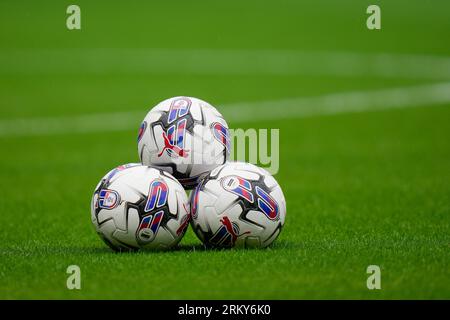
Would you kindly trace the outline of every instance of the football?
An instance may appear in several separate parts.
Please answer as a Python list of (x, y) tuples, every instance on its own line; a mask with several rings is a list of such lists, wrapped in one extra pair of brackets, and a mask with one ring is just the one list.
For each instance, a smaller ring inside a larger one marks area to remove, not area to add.
[(145, 165), (156, 166), (172, 174), (185, 188), (190, 189), (196, 186), (202, 177), (218, 166), (226, 162), (229, 156), (230, 145), (228, 125), (220, 113), (212, 106), (206, 102), (192, 97), (174, 97), (161, 102), (148, 112), (140, 127), (138, 137), (138, 151), (141, 162)]
[(142, 248), (155, 249), (167, 249), (176, 245), (182, 238), (189, 223), (188, 199), (185, 190), (173, 176), (164, 171), (139, 164), (126, 164), (113, 169), (103, 177), (95, 189), (92, 199), (91, 210), (92, 222), (97, 232), (106, 244), (116, 251), (128, 251)]
[(191, 224), (197, 236), (207, 247), (268, 247), (279, 235), (285, 222), (286, 210), (286, 202), (281, 188), (277, 182), (267, 171), (252, 164), (240, 162), (230, 162), (215, 169), (201, 181), (192, 193), (190, 198)]

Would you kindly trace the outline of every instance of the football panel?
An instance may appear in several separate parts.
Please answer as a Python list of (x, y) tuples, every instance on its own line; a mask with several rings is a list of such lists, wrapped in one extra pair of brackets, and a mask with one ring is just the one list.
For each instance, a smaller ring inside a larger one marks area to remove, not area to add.
[(123, 251), (134, 250), (137, 248), (124, 243), (123, 243), (116, 239), (113, 235), (114, 233), (117, 229), (112, 219), (111, 219), (100, 225), (98, 229), (98, 233), (101, 239), (110, 247), (114, 250), (119, 251)]
[(127, 216), (127, 228), (124, 230), (116, 228), (112, 235), (113, 239), (133, 247), (139, 247), (139, 243), (137, 241), (136, 236), (136, 232), (138, 228), (140, 223), (140, 219), (138, 211), (133, 208), (129, 208)]
[(286, 215), (286, 203), (283, 192), (282, 192), (281, 188), (278, 184), (270, 193), (271, 197), (277, 202), (279, 209), (279, 217), (280, 221), (284, 226)]
[(278, 237), (281, 232), (282, 228), (281, 222), (280, 224), (279, 222), (277, 226), (275, 229), (266, 239), (262, 241), (262, 246), (265, 247), (266, 247), (273, 243)]

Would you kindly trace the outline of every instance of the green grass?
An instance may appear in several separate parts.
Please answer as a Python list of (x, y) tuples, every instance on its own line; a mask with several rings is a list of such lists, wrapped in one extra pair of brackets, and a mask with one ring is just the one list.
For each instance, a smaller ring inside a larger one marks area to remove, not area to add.
[[(120, 164), (137, 161), (136, 129), (119, 132), (12, 137), (0, 135), (0, 189), (0, 298), (54, 298), (193, 299), (206, 298), (305, 299), (337, 298), (390, 299), (450, 299), (450, 105), (436, 106), (307, 118), (228, 124), (232, 127), (280, 128), (280, 171), (276, 177), (285, 192), (288, 212), (285, 228), (273, 246), (265, 250), (204, 250), (190, 229), (178, 249), (170, 252), (113, 253), (98, 238), (90, 222), (89, 200), (97, 182), (108, 170)], [(207, 74), (134, 72), (124, 60), (124, 66), (97, 74), (83, 64), (69, 68), (70, 61), (83, 61), (80, 55), (83, 49), (108, 48), (190, 48), (278, 49), (450, 55), (448, 11), (449, 5), (444, 1), (436, 1), (434, 6), (415, 1), (382, 1), (383, 27), (382, 32), (370, 32), (364, 28), (365, 8), (370, 2), (346, 1), (338, 5), (333, 1), (311, 2), (219, 2), (215, 5), (197, 1), (167, 5), (145, 4), (129, 1), (120, 5), (107, 2), (79, 2), (84, 19), (82, 32), (70, 32), (64, 29), (65, 5), (18, 3), (1, 2), (0, 19), (0, 119), (31, 118), (129, 110), (146, 112), (149, 107), (167, 97), (182, 94), (201, 97), (217, 106), (234, 102), (268, 100), (340, 92), (406, 86), (432, 82), (432, 80), (373, 77), (342, 77), (329, 75)], [(72, 264), (80, 265), (82, 274), (82, 290), (72, 292), (66, 288), (66, 267)], [(366, 267), (372, 264), (380, 265), (382, 273), (382, 290), (369, 291), (366, 287)], [(39, 69), (39, 60), (32, 57), (46, 51), (67, 52), (42, 63), (51, 66), (51, 70)], [(22, 63), (36, 69), (24, 69), (15, 51), (32, 55)]]

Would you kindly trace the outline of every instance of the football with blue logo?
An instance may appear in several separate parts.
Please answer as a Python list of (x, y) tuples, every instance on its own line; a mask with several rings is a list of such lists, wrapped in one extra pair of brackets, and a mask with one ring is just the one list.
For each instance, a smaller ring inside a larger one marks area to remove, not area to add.
[(277, 182), (267, 171), (252, 164), (240, 162), (230, 162), (212, 170), (200, 183), (190, 195), (191, 225), (199, 238), (207, 247), (268, 247), (279, 235), (285, 222), (286, 210), (286, 202), (281, 188)]
[(145, 165), (156, 166), (172, 174), (185, 188), (190, 189), (196, 186), (202, 177), (218, 166), (223, 164), (227, 161), (230, 151), (230, 143), (228, 125), (220, 113), (215, 108), (205, 101), (191, 97), (175, 97), (163, 101), (150, 110), (141, 124), (138, 135), (138, 151), (141, 162)]
[(94, 192), (91, 205), (91, 214), (92, 222), (97, 232), (107, 245), (117, 251), (128, 251), (142, 248), (151, 249), (167, 249), (175, 246), (182, 238), (189, 223), (188, 199), (185, 191), (178, 181), (170, 174), (161, 170), (139, 164), (126, 164), (113, 169), (101, 179)]

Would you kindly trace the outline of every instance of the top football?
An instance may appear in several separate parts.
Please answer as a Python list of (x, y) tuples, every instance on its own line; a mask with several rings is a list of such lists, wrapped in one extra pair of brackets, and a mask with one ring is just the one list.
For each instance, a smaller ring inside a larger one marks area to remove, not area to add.
[(143, 164), (155, 166), (172, 174), (187, 189), (191, 189), (197, 185), (201, 177), (207, 174), (216, 167), (225, 163), (229, 156), (230, 148), (228, 125), (220, 113), (208, 103), (199, 99), (191, 97), (174, 97), (163, 101), (150, 110), (144, 119), (140, 127), (138, 137), (138, 150), (140, 159)]

